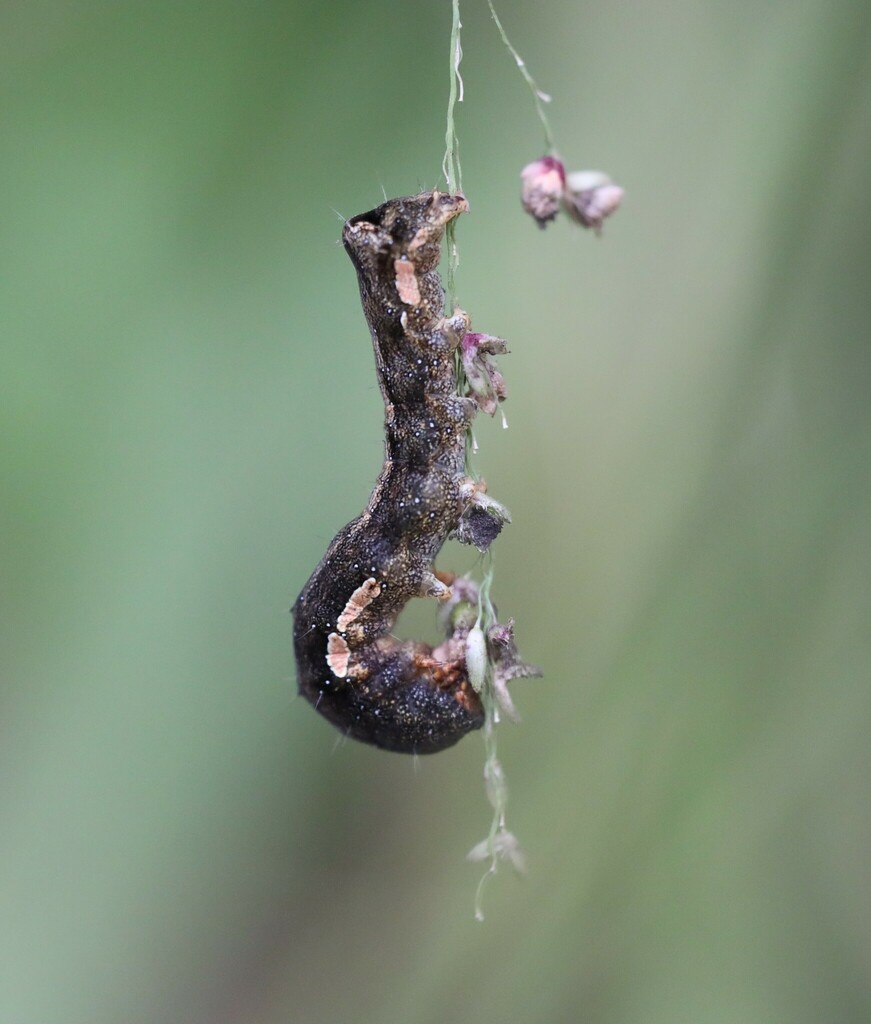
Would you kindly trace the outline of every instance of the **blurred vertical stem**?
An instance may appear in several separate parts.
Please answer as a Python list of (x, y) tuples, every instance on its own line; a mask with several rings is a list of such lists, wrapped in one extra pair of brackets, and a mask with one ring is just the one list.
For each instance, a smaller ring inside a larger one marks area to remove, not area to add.
[(497, 14), (492, 0), (487, 0), (488, 5), (492, 18), (496, 25), (504, 44), (515, 61), (532, 94), (537, 114), (544, 128), (546, 149), (549, 154), (555, 153), (555, 147), (553, 135), (544, 107), (545, 103), (551, 102), (551, 96), (540, 89), (530, 73), (524, 60), (512, 44)]
[(461, 171), (459, 157), (459, 146), (454, 117), (456, 103), (463, 101), (463, 85), (459, 70), (462, 54), (460, 35), (461, 28), (459, 0), (452, 0), (452, 20), (450, 44), (450, 83), (445, 140), (446, 149), (443, 164), (443, 170), (449, 192), (462, 190)]
[[(445, 155), (443, 161), (443, 171), (446, 181), (447, 192), (452, 193), (462, 191), (462, 178), (459, 154), (459, 143), (455, 122), (455, 108), (457, 103), (463, 101), (463, 84), (459, 69), (462, 53), (460, 34), (461, 28), (459, 0), (452, 0), (452, 19), (450, 43), (450, 83), (445, 136)], [(447, 313), (451, 315), (455, 302), (455, 275), (458, 262), (458, 253), (455, 236), (455, 221), (451, 220), (446, 229), (446, 241), (448, 253), (446, 299)]]
[[(481, 695), (485, 716), (483, 733), (485, 752), (484, 777), (487, 796), (493, 810), (491, 825), (484, 846), (485, 859), (490, 862), (476, 889), (474, 912), (477, 921), (484, 921), (483, 904), (484, 887), (489, 878), (496, 873), (500, 856), (497, 838), (505, 829), (505, 822), (508, 794), (503, 771), (498, 757), (495, 727), (498, 723), (498, 707), (492, 684), (492, 665), (488, 659), (487, 670)], [(490, 593), (493, 571), (492, 555), (480, 589), (477, 625), (488, 638), (490, 628), (496, 624), (496, 612), (491, 600)]]
[[(478, 885), (475, 900), (475, 918), (483, 921), (482, 899), (486, 880), (495, 873), (507, 847), (517, 841), (505, 830), (505, 816), (508, 794), (501, 765), (498, 759), (495, 727), (499, 720), (498, 707), (492, 680), (492, 665), (489, 659), (480, 695), (485, 715), (483, 734), (485, 747), (484, 779), (487, 796), (494, 812), (487, 838), (472, 851), (471, 859), (489, 861), (488, 866)], [(452, 20), (450, 44), (450, 86), (447, 112), (443, 171), (449, 193), (462, 192), (462, 179), (455, 119), (456, 104), (463, 101), (463, 83), (459, 68), (462, 57), (459, 0), (452, 0)], [(496, 613), (490, 595), (493, 573), (492, 554), (488, 554), (487, 568), (480, 588), (476, 626), (487, 636), (491, 627), (496, 624)], [(455, 234), (455, 220), (447, 225), (445, 234), (448, 254), (445, 303), (447, 314), (452, 316), (456, 302), (455, 277), (459, 260)], [(468, 476), (479, 479), (472, 464), (472, 455), (476, 448), (470, 427), (466, 446), (465, 471)], [(507, 45), (514, 55), (536, 95), (536, 102), (540, 105), (539, 93), (504, 33), (491, 5), (490, 9)], [(457, 394), (464, 396), (466, 389), (466, 381), (458, 348), (456, 359)], [(540, 114), (550, 141), (550, 130), (542, 110)]]

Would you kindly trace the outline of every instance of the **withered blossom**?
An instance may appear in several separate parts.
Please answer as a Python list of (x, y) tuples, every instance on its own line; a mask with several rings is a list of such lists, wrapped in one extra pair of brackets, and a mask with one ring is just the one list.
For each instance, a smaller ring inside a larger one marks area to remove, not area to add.
[(522, 203), (524, 210), (532, 216), (542, 229), (557, 216), (564, 194), (566, 179), (564, 164), (555, 156), (544, 156), (526, 165), (521, 172), (522, 186)]
[(617, 210), (624, 196), (624, 190), (613, 182), (608, 175), (598, 171), (571, 172), (567, 177), (565, 192), (565, 207), (570, 216), (585, 228), (591, 228), (600, 235), (603, 221)]
[(469, 386), (471, 396), (476, 402), (481, 410), (492, 416), (496, 410), (498, 403), (504, 400), (506, 396), (505, 382), (492, 357), (508, 352), (506, 342), (499, 337), (477, 333), (466, 333), (461, 341), (460, 354), (464, 372)]
[(482, 862), (494, 857), (499, 860), (507, 861), (520, 875), (525, 874), (527, 870), (526, 859), (518, 840), (514, 834), (508, 831), (504, 827), (500, 827), (492, 839), (488, 838), (482, 841), (472, 848), (467, 855), (468, 860), (474, 862)]
[(491, 660), (493, 689), (500, 707), (510, 718), (516, 721), (519, 717), (509, 694), (507, 685), (512, 679), (538, 677), (542, 674), (540, 669), (523, 661), (518, 653), (514, 638), (514, 621), (510, 618), (507, 624), (498, 624), (491, 627), (488, 632), (488, 644)]

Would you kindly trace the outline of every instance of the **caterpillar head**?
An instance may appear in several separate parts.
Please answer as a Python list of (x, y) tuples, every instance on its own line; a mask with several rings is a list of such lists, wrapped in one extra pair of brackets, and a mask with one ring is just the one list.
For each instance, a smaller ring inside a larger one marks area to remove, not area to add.
[(417, 273), (425, 273), (437, 267), (445, 228), (450, 221), (470, 208), (463, 194), (452, 194), (433, 191), (389, 200), (373, 210), (350, 219), (345, 223), (342, 238), (344, 246), (364, 283), (373, 282), (382, 276), (385, 262), (409, 261)]

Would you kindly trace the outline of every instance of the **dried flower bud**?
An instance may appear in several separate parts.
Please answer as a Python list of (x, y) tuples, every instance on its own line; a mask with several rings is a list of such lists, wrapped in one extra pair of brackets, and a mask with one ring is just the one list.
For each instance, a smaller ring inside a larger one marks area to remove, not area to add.
[(455, 539), (461, 543), (474, 546), (482, 553), (486, 551), (502, 530), (505, 519), (478, 505), (471, 505), (462, 513), (454, 534)]
[(511, 522), (511, 515), (506, 507), (486, 494), (486, 485), (484, 481), (475, 481), (469, 478), (460, 486), (460, 498), (466, 503), (452, 536), (461, 543), (473, 545), (483, 552), (487, 550), (492, 542), (501, 531), (504, 524)]
[(540, 669), (523, 661), (518, 653), (513, 634), (514, 620), (509, 620), (507, 624), (496, 624), (488, 630), (488, 640), (492, 669), (492, 678), (493, 690), (500, 708), (512, 719), (516, 722), (519, 718), (508, 691), (508, 684), (512, 679), (536, 677), (541, 675)]
[(619, 207), (624, 195), (624, 190), (613, 182), (605, 173), (596, 171), (581, 171), (568, 174), (565, 195), (565, 206), (568, 213), (581, 225), (588, 228), (593, 228), (596, 234), (600, 234), (603, 221)]
[(466, 669), (469, 681), (476, 692), (480, 693), (484, 687), (487, 672), (488, 658), (486, 639), (480, 626), (476, 623), (469, 632), (466, 640), (465, 651)]
[(460, 352), (463, 369), (469, 385), (470, 393), (482, 411), (494, 416), (498, 403), (506, 398), (505, 382), (492, 357), (496, 354), (503, 354), (507, 352), (506, 342), (498, 337), (476, 333), (466, 333), (461, 342)]
[(451, 583), (451, 597), (445, 601), (439, 611), (439, 618), (441, 626), (449, 633), (462, 633), (471, 629), (478, 617), (479, 590), (478, 583), (466, 576), (461, 576), (454, 579)]
[(564, 166), (560, 160), (553, 156), (544, 156), (530, 163), (521, 171), (522, 187), (522, 203), (524, 210), (532, 216), (541, 228), (546, 227), (547, 223), (555, 218), (559, 211), (565, 187), (566, 179)]
[(493, 838), (485, 839), (472, 848), (467, 855), (468, 860), (474, 862), (482, 862), (493, 858), (506, 861), (520, 874), (525, 874), (527, 869), (525, 856), (517, 838), (502, 826)]

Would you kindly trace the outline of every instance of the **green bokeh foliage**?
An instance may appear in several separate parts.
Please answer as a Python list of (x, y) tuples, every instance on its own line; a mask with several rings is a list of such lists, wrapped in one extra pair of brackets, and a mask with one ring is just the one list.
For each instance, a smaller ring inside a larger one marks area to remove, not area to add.
[(464, 7), (466, 101), (457, 113), (470, 215), (460, 226), (459, 298), (479, 329), (508, 337), (509, 431), (483, 425), (479, 466), (516, 521), (498, 542), (495, 597), (546, 677), (514, 687), (524, 724), (503, 727), (499, 747), (512, 790), (511, 819), (532, 864), (525, 883), (505, 873), (489, 888), (486, 923), (471, 920), (477, 870), (462, 859), (488, 826), (479, 738), (418, 764), (336, 739), (294, 692), (288, 607), (335, 530), (361, 508), (380, 465), (380, 401), (351, 265), (336, 243), (340, 220), (392, 195), (438, 184), (444, 126), (449, 3), (9, 3), (0, 13), (0, 263), (0, 457), (3, 475), (0, 771), (0, 1022), (18, 1024), (526, 1021), (607, 1024), (815, 1024), (871, 1017), (868, 770), (871, 463), (869, 320), (870, 8), (849, 1), (500, 5), (502, 18), (546, 90), (561, 151), (573, 167), (603, 166), (628, 190), (602, 241), (558, 223), (542, 234), (518, 210), (518, 170), (542, 145), (528, 94), (479, 2)]

